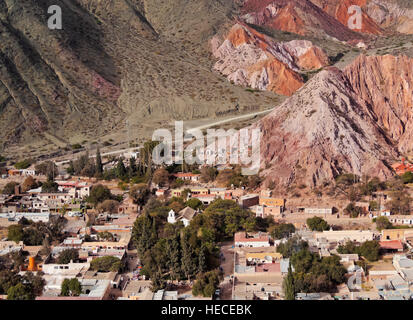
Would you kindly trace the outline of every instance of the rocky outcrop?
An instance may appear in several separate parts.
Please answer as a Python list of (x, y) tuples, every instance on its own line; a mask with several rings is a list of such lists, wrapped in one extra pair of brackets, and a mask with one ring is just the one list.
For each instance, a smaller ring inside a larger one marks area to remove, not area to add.
[(409, 34), (413, 34), (413, 7), (406, 2), (402, 2), (398, 0), (371, 0), (366, 4), (365, 9), (366, 13), (378, 24), (384, 28), (394, 29), (401, 33)]
[(299, 72), (305, 70), (309, 70), (318, 69), (329, 64), (329, 59), (322, 49), (313, 45), (310, 41), (298, 40), (282, 43), (278, 43), (267, 36), (240, 22), (233, 26), (225, 39), (221, 44), (217, 38), (212, 39), (212, 48), (214, 56), (219, 59), (215, 64), (214, 69), (220, 72), (237, 85), (248, 86), (255, 89), (272, 91), (284, 95), (291, 95), (303, 85), (304, 81)]
[(374, 115), (369, 109), (364, 100), (358, 97), (345, 73), (334, 67), (329, 67), (322, 71), (313, 78), (301, 89), (281, 105), (275, 108), (272, 113), (261, 120), (256, 126), (261, 127), (261, 158), (262, 174), (267, 180), (283, 185), (290, 185), (298, 183), (304, 183), (309, 186), (315, 186), (332, 179), (343, 172), (352, 172), (359, 175), (366, 174), (384, 179), (392, 176), (392, 171), (389, 165), (389, 161), (398, 155), (396, 150), (376, 122)]
[(247, 0), (244, 4), (243, 9), (243, 13), (241, 17), (245, 22), (257, 25), (270, 27), (279, 30), (295, 33), (301, 35), (318, 35), (323, 34), (341, 40), (345, 41), (362, 38), (363, 36), (351, 30), (324, 11), (319, 7), (310, 1), (304, 0)]
[(342, 23), (347, 26), (348, 20), (349, 19), (348, 8), (354, 4), (362, 8), (362, 28), (356, 31), (376, 35), (384, 34), (384, 30), (395, 31), (402, 33), (411, 34), (413, 33), (413, 8), (407, 1), (393, 0), (310, 0), (315, 4)]
[(347, 27), (350, 17), (355, 13), (349, 14), (349, 8), (352, 6), (359, 6), (362, 10), (361, 29), (351, 29), (358, 32), (370, 34), (377, 35), (383, 34), (383, 31), (377, 23), (365, 12), (366, 0), (310, 0), (315, 4), (321, 8), (330, 15), (335, 18), (341, 23)]
[(366, 101), (366, 105), (373, 113), (378, 124), (384, 128), (386, 132), (397, 144), (400, 150), (404, 152), (413, 150), (413, 59), (403, 56), (394, 56), (390, 55), (380, 56), (369, 56), (361, 55), (350, 65), (344, 71), (354, 90), (359, 97)]

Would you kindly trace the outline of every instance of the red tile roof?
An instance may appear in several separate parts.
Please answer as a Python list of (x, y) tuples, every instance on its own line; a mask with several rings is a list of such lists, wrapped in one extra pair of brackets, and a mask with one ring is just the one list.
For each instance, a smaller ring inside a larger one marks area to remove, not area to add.
[(398, 250), (402, 250), (403, 248), (403, 244), (401, 240), (390, 240), (388, 241), (380, 241), (380, 247), (381, 249)]

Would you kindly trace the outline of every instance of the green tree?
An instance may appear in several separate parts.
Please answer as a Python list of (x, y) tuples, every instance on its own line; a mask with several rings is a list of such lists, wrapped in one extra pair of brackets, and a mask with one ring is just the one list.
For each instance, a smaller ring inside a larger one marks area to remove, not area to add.
[(96, 173), (100, 175), (103, 173), (103, 166), (101, 156), (100, 149), (98, 146), (96, 153)]
[(383, 230), (384, 229), (391, 229), (393, 225), (392, 224), (388, 219), (388, 218), (384, 216), (379, 216), (381, 217), (376, 218), (376, 226), (379, 231)]
[(169, 256), (167, 261), (171, 276), (171, 279), (176, 280), (174, 279), (179, 279), (181, 272), (181, 250), (179, 240), (179, 235), (175, 235), (172, 239), (168, 241), (168, 249), (167, 251)]
[(130, 195), (138, 205), (143, 206), (146, 202), (148, 199), (150, 195), (150, 191), (146, 183), (139, 183), (141, 184), (133, 185), (131, 188), (129, 192)]
[(58, 264), (66, 264), (70, 263), (70, 261), (76, 262), (79, 258), (79, 255), (78, 250), (74, 249), (64, 249), (59, 255), (57, 261)]
[(194, 255), (194, 251), (193, 248), (189, 242), (188, 244), (187, 238), (187, 234), (186, 234), (181, 238), (182, 256), (182, 270), (188, 280), (188, 282), (191, 278), (196, 272), (197, 268), (196, 263), (196, 259)]
[(42, 193), (53, 193), (58, 192), (58, 189), (59, 185), (55, 182), (51, 180), (47, 180), (49, 181), (44, 182), (41, 187), (42, 187)]
[(401, 177), (404, 184), (406, 184), (413, 183), (413, 172), (408, 171), (401, 176)]
[(116, 168), (116, 177), (120, 179), (124, 179), (127, 175), (127, 171), (122, 158), (119, 158)]
[(112, 271), (116, 272), (120, 271), (123, 266), (121, 261), (119, 258), (112, 256), (103, 256), (105, 257), (100, 257), (95, 259), (91, 261), (90, 267), (93, 271), (94, 270), (102, 272), (112, 272)]
[(62, 282), (61, 289), (61, 296), (79, 296), (82, 292), (82, 287), (80, 283), (77, 278), (67, 279), (67, 278)]
[(327, 222), (323, 219), (319, 217), (314, 217), (312, 218), (308, 218), (306, 222), (309, 228), (313, 231), (321, 231), (328, 230), (330, 227)]
[(204, 207), (203, 202), (196, 198), (192, 198), (185, 202), (185, 205), (190, 207), (195, 210), (199, 209), (203, 209)]
[(165, 289), (166, 285), (166, 282), (162, 275), (163, 274), (159, 271), (155, 271), (153, 275), (151, 281), (151, 288), (152, 292), (155, 292), (159, 290)]
[(281, 224), (276, 225), (272, 228), (271, 235), (274, 239), (282, 239), (287, 237), (295, 232), (295, 228), (293, 224), (286, 224), (283, 223)]
[(23, 240), (23, 228), (21, 225), (17, 224), (18, 225), (10, 225), (8, 228), (8, 240), (13, 241), (14, 241), (17, 243)]
[(362, 212), (362, 208), (361, 208), (357, 206), (352, 202), (347, 205), (347, 206), (344, 210), (345, 214), (349, 215), (352, 218), (357, 218)]
[(356, 250), (359, 255), (363, 256), (368, 260), (372, 262), (377, 261), (379, 260), (380, 254), (380, 245), (378, 241), (367, 241), (361, 244)]
[(294, 278), (291, 266), (289, 264), (288, 273), (286, 277), (283, 281), (283, 288), (285, 299), (286, 300), (295, 300), (295, 293), (296, 295), (294, 284)]
[(20, 161), (14, 164), (14, 167), (17, 169), (27, 169), (32, 164), (32, 160), (26, 159), (21, 161)]
[(9, 288), (7, 292), (7, 299), (10, 300), (33, 300), (35, 297), (32, 291), (28, 285), (24, 285), (23, 283), (18, 283), (18, 284)]
[(95, 208), (99, 203), (100, 203), (106, 200), (114, 198), (108, 188), (100, 184), (99, 184), (92, 187), (89, 197), (87, 198), (87, 202), (88, 202), (94, 205)]
[(42, 245), (44, 238), (45, 234), (41, 231), (34, 227), (28, 227), (30, 228), (25, 228), (23, 234), (23, 242), (25, 245), (32, 246), (37, 246)]

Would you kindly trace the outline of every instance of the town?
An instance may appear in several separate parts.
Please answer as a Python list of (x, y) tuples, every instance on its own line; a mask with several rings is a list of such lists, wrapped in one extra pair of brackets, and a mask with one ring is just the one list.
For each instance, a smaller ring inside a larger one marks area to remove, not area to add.
[(11, 300), (297, 300), (411, 300), (413, 280), (413, 218), (410, 214), (410, 185), (413, 181), (413, 166), (404, 158), (393, 166), (397, 174), (393, 180), (384, 182), (374, 178), (343, 174), (332, 184), (316, 189), (302, 185), (284, 194), (271, 185), (262, 188), (259, 176), (241, 176), (239, 167), (224, 165), (214, 166), (181, 164), (164, 167), (151, 164), (148, 156), (156, 144), (148, 142), (139, 150), (116, 157), (102, 157), (98, 147), (93, 157), (87, 152), (77, 158), (59, 166), (53, 161), (36, 162), (28, 159), (1, 167), (0, 226), (0, 298)]

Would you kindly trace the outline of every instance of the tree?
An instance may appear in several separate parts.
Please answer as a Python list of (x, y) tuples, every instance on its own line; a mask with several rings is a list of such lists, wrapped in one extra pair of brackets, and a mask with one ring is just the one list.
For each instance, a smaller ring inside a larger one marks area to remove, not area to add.
[(32, 164), (32, 160), (28, 159), (26, 159), (21, 161), (20, 161), (14, 164), (14, 167), (17, 169), (27, 169)]
[(42, 276), (44, 274), (40, 273), (42, 272), (35, 274), (31, 272), (27, 272), (23, 277), (23, 283), (29, 284), (31, 290), (35, 296), (40, 296), (43, 292), (44, 287), (46, 283)]
[(136, 159), (135, 157), (131, 157), (129, 160), (129, 165), (128, 169), (129, 177), (133, 177), (137, 172)]
[(60, 253), (58, 258), (57, 261), (58, 264), (67, 264), (71, 262), (72, 261), (74, 262), (78, 260), (79, 259), (79, 255), (78, 250), (74, 249), (65, 249)]
[(295, 232), (295, 228), (293, 224), (280, 224), (273, 227), (271, 234), (274, 239), (282, 239), (287, 237)]
[(6, 270), (0, 271), (0, 294), (7, 294), (7, 291), (12, 287), (16, 285), (21, 282), (21, 277), (18, 273), (18, 271), (8, 269), (4, 269)]
[(381, 217), (376, 218), (376, 226), (379, 231), (383, 230), (384, 229), (391, 229), (393, 225), (392, 224), (388, 219), (388, 218), (384, 216), (379, 216)]
[(71, 160), (70, 159), (69, 165), (66, 170), (66, 172), (70, 175), (74, 175), (75, 173), (74, 162)]
[(201, 273), (205, 272), (207, 268), (206, 261), (206, 250), (205, 246), (202, 246), (199, 253), (198, 260), (198, 272)]
[(97, 209), (100, 212), (116, 213), (118, 212), (118, 208), (120, 204), (118, 201), (114, 200), (111, 200), (107, 199), (109, 200), (104, 200), (102, 203), (98, 204)]
[(152, 292), (156, 292), (156, 291), (164, 289), (166, 286), (166, 282), (162, 275), (163, 274), (159, 271), (155, 271), (151, 279), (151, 288)]
[(203, 202), (196, 198), (192, 198), (187, 201), (186, 201), (185, 205), (190, 207), (195, 210), (199, 209), (203, 209), (204, 205), (203, 206)]
[(372, 240), (374, 241), (367, 241), (358, 246), (357, 246), (352, 242), (351, 241), (347, 242), (345, 246), (339, 246), (337, 250), (339, 253), (344, 254), (349, 254), (356, 253), (370, 261), (373, 262), (378, 260), (380, 255), (380, 245), (378, 241)]
[(58, 189), (59, 185), (55, 182), (51, 180), (47, 180), (49, 181), (44, 182), (41, 187), (42, 187), (42, 193), (51, 193), (58, 192)]
[(196, 260), (192, 246), (188, 243), (187, 238), (188, 234), (185, 234), (185, 236), (181, 238), (182, 258), (182, 270), (189, 282), (190, 279), (196, 272), (197, 267), (195, 262)]
[(410, 213), (411, 202), (411, 198), (407, 192), (403, 189), (399, 190), (396, 190), (391, 193), (391, 201), (387, 202), (386, 204), (386, 208), (391, 211), (391, 212), (396, 213), (403, 215), (409, 215)]
[(100, 203), (113, 197), (109, 189), (106, 187), (100, 184), (99, 184), (92, 187), (89, 197), (87, 198), (87, 202), (88, 202), (94, 205), (95, 207)]
[(100, 152), (100, 148), (98, 146), (96, 153), (96, 173), (100, 175), (101, 174), (103, 173), (103, 166)]
[(213, 167), (207, 166), (203, 166), (205, 167), (201, 168), (201, 175), (200, 177), (201, 181), (206, 183), (212, 181), (214, 181), (218, 173), (217, 169)]
[(61, 289), (61, 296), (79, 296), (82, 292), (82, 287), (80, 283), (77, 278), (67, 279), (67, 278), (62, 282)]
[(133, 185), (130, 190), (129, 193), (130, 195), (138, 205), (143, 206), (146, 202), (150, 194), (150, 193), (149, 189), (147, 185), (143, 183), (140, 184), (134, 185)]
[(18, 283), (18, 284), (14, 286), (9, 288), (7, 292), (7, 299), (10, 300), (33, 300), (35, 297), (29, 286), (22, 283)]
[(413, 183), (413, 172), (408, 171), (404, 173), (401, 177), (404, 184), (406, 184)]
[(91, 261), (90, 267), (93, 271), (94, 270), (102, 272), (112, 272), (110, 271), (118, 272), (123, 266), (121, 261), (119, 258), (112, 256), (103, 256), (105, 257), (100, 257), (95, 259)]
[(127, 175), (127, 171), (122, 158), (119, 158), (116, 168), (116, 177), (119, 179), (124, 179)]
[(45, 161), (35, 166), (35, 170), (40, 174), (47, 176), (47, 179), (51, 181), (54, 181), (54, 179), (59, 173), (58, 169), (55, 163), (51, 161)]
[(313, 231), (321, 231), (328, 230), (330, 227), (327, 222), (323, 219), (319, 217), (314, 217), (312, 218), (308, 218), (306, 222), (309, 228)]
[(161, 187), (168, 185), (170, 177), (169, 173), (168, 172), (165, 168), (159, 168), (154, 172), (152, 180), (153, 182)]
[(380, 245), (378, 241), (367, 241), (360, 245), (356, 250), (359, 255), (363, 256), (368, 260), (372, 262), (377, 261), (379, 260), (380, 252)]
[(178, 279), (180, 274), (181, 274), (181, 249), (179, 241), (179, 235), (175, 235), (172, 240), (168, 240), (168, 247), (167, 245), (169, 257), (168, 260), (168, 264), (172, 280)]
[(294, 278), (292, 270), (291, 265), (289, 265), (287, 277), (284, 279), (283, 284), (283, 288), (285, 299), (286, 300), (295, 300), (295, 293), (296, 295), (294, 284)]
[(357, 206), (352, 202), (347, 205), (347, 206), (344, 210), (345, 214), (349, 215), (352, 218), (357, 218), (362, 212), (362, 208)]
[(37, 246), (42, 245), (44, 238), (44, 233), (34, 227), (28, 227), (30, 228), (25, 228), (23, 234), (23, 242), (25, 245), (32, 246)]
[(221, 275), (218, 271), (214, 270), (215, 271), (211, 271), (204, 273), (199, 274), (196, 278), (196, 280), (193, 286), (192, 292), (194, 296), (198, 296), (201, 295), (205, 297), (212, 297), (212, 296), (218, 287), (220, 282)]
[(21, 225), (17, 224), (18, 225), (10, 225), (8, 228), (8, 235), (7, 237), (9, 241), (14, 241), (17, 243), (23, 240), (23, 228)]
[(37, 183), (35, 179), (32, 176), (28, 176), (24, 181), (22, 185), (22, 192), (27, 192), (28, 190), (36, 188), (38, 184)]
[(15, 187), (19, 185), (17, 182), (10, 182), (6, 184), (2, 191), (2, 194), (6, 194), (10, 195), (15, 193)]

